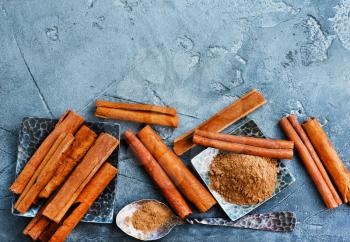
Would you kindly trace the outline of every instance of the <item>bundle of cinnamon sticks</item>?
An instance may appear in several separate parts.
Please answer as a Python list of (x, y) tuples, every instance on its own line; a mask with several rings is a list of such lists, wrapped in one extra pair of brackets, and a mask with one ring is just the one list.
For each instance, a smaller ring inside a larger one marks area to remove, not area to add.
[(350, 174), (336, 152), (326, 134), (323, 130), (319, 122), (314, 118), (309, 119), (301, 125), (298, 121), (296, 116), (292, 115), (281, 119), (280, 126), (290, 140), (294, 141), (296, 149), (303, 163), (327, 207), (332, 208), (338, 207), (342, 202), (347, 203), (350, 201)]
[(49, 200), (27, 226), (24, 230), (23, 233), (34, 240), (47, 241), (53, 242), (54, 241), (60, 242), (65, 240), (71, 232), (88, 211), (94, 202), (117, 174), (118, 170), (108, 163), (104, 163), (94, 176), (75, 199), (73, 199), (72, 203), (69, 207), (69, 210), (64, 215), (62, 219), (57, 222), (48, 218), (44, 213), (47, 207), (51, 205), (51, 201)]
[(83, 124), (84, 120), (81, 116), (71, 111), (66, 111), (59, 120), (54, 128), (41, 144), (27, 163), (10, 188), (15, 193), (19, 195), (14, 207), (20, 212), (25, 213), (35, 203), (40, 199), (47, 199), (46, 203), (23, 232), (34, 240), (39, 239), (43, 241), (63, 241), (82, 218), (99, 195), (117, 174), (117, 169), (107, 163), (103, 164), (119, 144), (119, 140), (107, 133), (100, 133), (99, 135)]
[(179, 191), (191, 202), (197, 207), (200, 212), (205, 212), (215, 205), (216, 201), (213, 197), (184, 164), (166, 145), (157, 134), (150, 126), (145, 126), (138, 134), (138, 138), (129, 130), (124, 133), (124, 136), (135, 154), (139, 159), (147, 172), (158, 186), (174, 211), (183, 219), (190, 215), (192, 211), (182, 196)]

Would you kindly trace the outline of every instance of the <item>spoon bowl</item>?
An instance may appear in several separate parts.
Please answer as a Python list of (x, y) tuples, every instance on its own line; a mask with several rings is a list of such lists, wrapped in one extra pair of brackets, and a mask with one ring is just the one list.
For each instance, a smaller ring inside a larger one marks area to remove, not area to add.
[(165, 226), (160, 227), (158, 230), (147, 232), (135, 229), (132, 223), (131, 218), (132, 216), (144, 203), (152, 201), (162, 205), (169, 209), (167, 205), (157, 200), (151, 199), (145, 199), (133, 202), (127, 205), (120, 210), (116, 217), (116, 223), (119, 228), (125, 233), (133, 237), (143, 241), (156, 240), (161, 238), (165, 236), (177, 225), (184, 224), (179, 217), (172, 213), (172, 215), (168, 222), (163, 225)]

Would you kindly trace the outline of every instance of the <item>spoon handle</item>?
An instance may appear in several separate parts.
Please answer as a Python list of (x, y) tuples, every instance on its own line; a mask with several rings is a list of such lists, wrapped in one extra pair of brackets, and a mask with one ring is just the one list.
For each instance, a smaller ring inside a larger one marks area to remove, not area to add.
[(189, 218), (185, 220), (191, 224), (200, 224), (222, 226), (227, 226), (239, 228), (245, 228), (259, 230), (266, 230), (278, 232), (288, 232), (292, 231), (295, 227), (296, 221), (296, 215), (292, 212), (283, 211), (281, 212), (273, 212), (269, 213), (261, 214), (248, 215), (236, 221), (232, 221), (228, 219), (222, 218), (203, 218), (195, 219)]

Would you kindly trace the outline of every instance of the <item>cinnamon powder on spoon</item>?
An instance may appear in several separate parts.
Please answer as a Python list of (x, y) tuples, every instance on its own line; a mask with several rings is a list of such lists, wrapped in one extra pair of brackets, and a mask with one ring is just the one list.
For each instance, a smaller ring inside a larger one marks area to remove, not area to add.
[(157, 230), (163, 226), (166, 225), (173, 215), (172, 211), (169, 208), (162, 204), (154, 201), (146, 201), (134, 212), (131, 218), (127, 218), (127, 221), (131, 221), (132, 224), (135, 229), (140, 230), (144, 232), (152, 232)]
[(229, 153), (220, 153), (215, 157), (210, 166), (209, 173), (210, 187), (221, 195), (228, 202), (241, 205), (252, 205), (264, 201), (272, 195), (276, 188), (277, 172), (277, 161), (273, 159), (241, 154)]

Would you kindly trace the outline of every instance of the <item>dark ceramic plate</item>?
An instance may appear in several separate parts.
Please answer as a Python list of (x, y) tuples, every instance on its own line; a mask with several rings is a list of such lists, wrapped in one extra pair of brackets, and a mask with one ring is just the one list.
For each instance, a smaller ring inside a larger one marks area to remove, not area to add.
[[(278, 168), (276, 188), (274, 192), (271, 197), (257, 204), (251, 205), (240, 205), (227, 202), (221, 195), (211, 188), (208, 183), (210, 183), (208, 173), (209, 167), (215, 156), (220, 153), (218, 149), (211, 148), (207, 148), (200, 153), (191, 160), (192, 165), (196, 170), (208, 188), (224, 211), (232, 221), (234, 221), (242, 217), (261, 205), (280, 192), (285, 189), (295, 181), (295, 179), (286, 166), (280, 161), (278, 161)], [(246, 136), (265, 137), (254, 121), (250, 120), (231, 133), (237, 135)]]
[[(19, 140), (16, 170), (16, 176), (18, 175), (38, 147), (45, 138), (53, 129), (58, 120), (54, 119), (27, 117), (22, 120), (21, 129), (19, 133)], [(100, 196), (94, 203), (82, 220), (83, 222), (104, 223), (113, 223), (113, 216), (115, 192), (115, 178), (107, 187)], [(85, 124), (98, 134), (102, 132), (106, 132), (119, 139), (120, 132), (119, 128), (119, 124), (114, 123), (94, 122), (85, 122)], [(14, 208), (14, 203), (18, 197), (16, 195), (12, 202), (12, 214), (17, 216), (34, 217), (43, 203), (41, 200), (38, 205), (34, 206), (27, 212), (23, 214), (18, 213)], [(110, 156), (107, 161), (116, 167), (118, 167), (118, 155), (119, 147)]]

